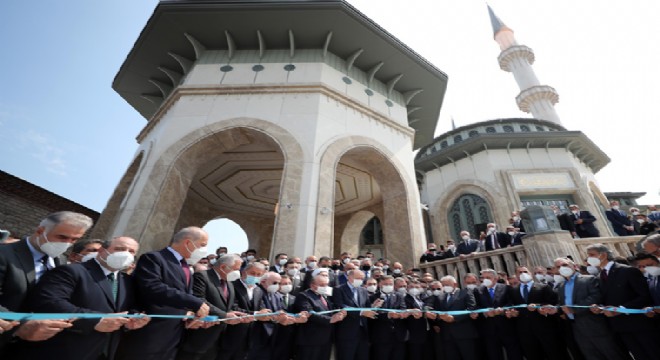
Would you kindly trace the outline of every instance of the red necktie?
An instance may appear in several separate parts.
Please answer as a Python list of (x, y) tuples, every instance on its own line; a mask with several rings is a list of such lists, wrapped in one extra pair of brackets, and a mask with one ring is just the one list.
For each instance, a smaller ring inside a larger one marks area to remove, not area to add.
[(325, 298), (321, 295), (320, 294), (320, 299), (322, 303), (325, 307), (327, 309), (329, 309), (328, 304)]
[(183, 259), (179, 262), (181, 262), (182, 269), (185, 275), (186, 281), (186, 283), (187, 287), (190, 283), (190, 279), (191, 275), (190, 269), (185, 259)]
[(228, 289), (226, 281), (221, 279), (220, 281), (222, 292), (223, 295), (225, 299), (228, 299)]

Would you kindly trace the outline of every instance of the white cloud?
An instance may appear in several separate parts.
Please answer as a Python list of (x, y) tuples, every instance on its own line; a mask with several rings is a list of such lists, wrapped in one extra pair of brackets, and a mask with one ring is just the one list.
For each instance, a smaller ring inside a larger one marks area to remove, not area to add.
[(33, 130), (29, 130), (22, 133), (20, 137), (20, 144), (22, 148), (34, 158), (38, 160), (41, 164), (49, 172), (61, 176), (68, 176), (68, 170), (66, 162), (64, 159), (65, 152), (63, 148), (57, 145), (55, 140), (53, 140), (50, 136), (39, 133)]

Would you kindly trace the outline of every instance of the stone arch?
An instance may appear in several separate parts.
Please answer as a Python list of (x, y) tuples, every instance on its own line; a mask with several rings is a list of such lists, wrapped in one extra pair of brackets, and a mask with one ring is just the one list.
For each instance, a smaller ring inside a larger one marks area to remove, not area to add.
[[(130, 217), (125, 231), (140, 240), (142, 252), (164, 247), (176, 230), (175, 225), (179, 223), (182, 208), (195, 173), (205, 162), (209, 153), (220, 154), (244, 144), (248, 141), (247, 134), (267, 137), (278, 146), (284, 159), (284, 165), (280, 187), (280, 199), (299, 199), (299, 187), (302, 177), (302, 165), (305, 155), (296, 138), (283, 128), (270, 122), (252, 118), (234, 118), (216, 122), (188, 133), (166, 149), (159, 157), (155, 159), (145, 185), (140, 193), (134, 212), (124, 214)], [(284, 220), (277, 216), (275, 228)], [(297, 209), (292, 209), (289, 215), (295, 216)], [(279, 235), (275, 230), (274, 239)], [(190, 223), (186, 225), (203, 225)], [(285, 224), (290, 219), (284, 219)]]
[(360, 247), (359, 240), (361, 232), (368, 221), (377, 215), (371, 211), (361, 210), (351, 215), (351, 216), (343, 230), (341, 235), (340, 246), (340, 252), (346, 251), (357, 256)]
[(431, 208), (431, 224), (433, 227), (433, 233), (436, 237), (436, 243), (445, 243), (449, 239), (455, 240), (447, 220), (447, 215), (450, 211), (454, 203), (462, 196), (468, 194), (473, 194), (482, 198), (487, 202), (496, 223), (500, 224), (505, 223), (507, 214), (506, 204), (501, 205), (494, 199), (502, 199), (506, 198), (493, 187), (486, 183), (479, 181), (461, 181), (455, 183), (446, 191), (444, 196), (438, 198)]
[[(417, 254), (423, 252), (424, 238), (421, 228), (421, 215), (414, 171), (406, 172), (405, 168), (387, 147), (370, 138), (359, 136), (349, 136), (337, 139), (327, 145), (321, 157), (318, 202), (319, 209), (326, 207), (334, 209), (336, 169), (342, 157), (349, 156), (360, 161), (377, 182), (381, 190), (383, 215), (380, 219), (383, 229), (386, 256), (394, 261), (398, 261), (411, 265), (416, 263)], [(333, 248), (334, 216), (319, 216), (316, 223), (315, 234), (315, 254), (329, 254)]]
[(129, 190), (132, 186), (137, 175), (143, 164), (145, 153), (144, 151), (140, 151), (131, 162), (126, 171), (120, 180), (109, 200), (106, 206), (90, 234), (90, 238), (96, 238), (105, 239), (110, 235), (109, 231), (117, 221), (117, 218), (126, 200)]

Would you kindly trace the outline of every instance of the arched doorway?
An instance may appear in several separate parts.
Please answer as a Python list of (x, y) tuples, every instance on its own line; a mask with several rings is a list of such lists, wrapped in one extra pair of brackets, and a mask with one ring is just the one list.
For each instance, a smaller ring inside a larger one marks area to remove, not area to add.
[(455, 239), (460, 239), (460, 232), (466, 230), (470, 232), (474, 238), (478, 238), (480, 231), (486, 231), (486, 224), (493, 221), (492, 213), (488, 202), (483, 198), (477, 195), (468, 193), (462, 195), (454, 201), (447, 213), (447, 219), (450, 229), (451, 236)]
[(228, 249), (228, 253), (234, 253), (239, 254), (245, 251), (249, 248), (248, 237), (243, 228), (235, 222), (226, 218), (217, 218), (206, 223), (203, 228), (209, 234), (208, 251), (214, 253), (220, 247), (225, 247)]

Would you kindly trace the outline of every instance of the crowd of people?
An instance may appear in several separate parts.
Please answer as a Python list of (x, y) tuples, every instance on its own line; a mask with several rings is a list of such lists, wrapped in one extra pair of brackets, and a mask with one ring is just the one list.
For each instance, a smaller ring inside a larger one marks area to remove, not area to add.
[[(490, 359), (495, 360), (590, 359), (657, 359), (660, 355), (660, 234), (648, 236), (643, 244), (644, 250), (630, 259), (617, 259), (604, 244), (589, 245), (587, 259), (557, 258), (551, 268), (518, 266), (514, 275), (487, 269), (465, 275), (461, 281), (450, 275), (436, 279), (433, 275), (386, 259), (376, 259), (371, 252), (356, 257), (344, 252), (339, 258), (277, 254), (272, 263), (251, 250), (239, 255), (220, 248), (212, 254), (207, 251), (208, 235), (202, 228), (188, 227), (177, 231), (166, 248), (142, 254), (135, 263), (140, 244), (132, 238), (122, 236), (107, 240), (80, 240), (93, 223), (87, 216), (71, 212), (59, 212), (47, 216), (30, 236), (0, 247), (0, 357), (22, 359), (274, 359), (379, 359)], [(490, 229), (476, 240), (485, 251), (515, 244), (516, 226), (512, 224), (512, 230), (502, 234)], [(46, 318), (27, 318), (17, 321), (6, 315), (14, 313), (54, 314)], [(461, 246), (444, 250), (462, 255)]]

